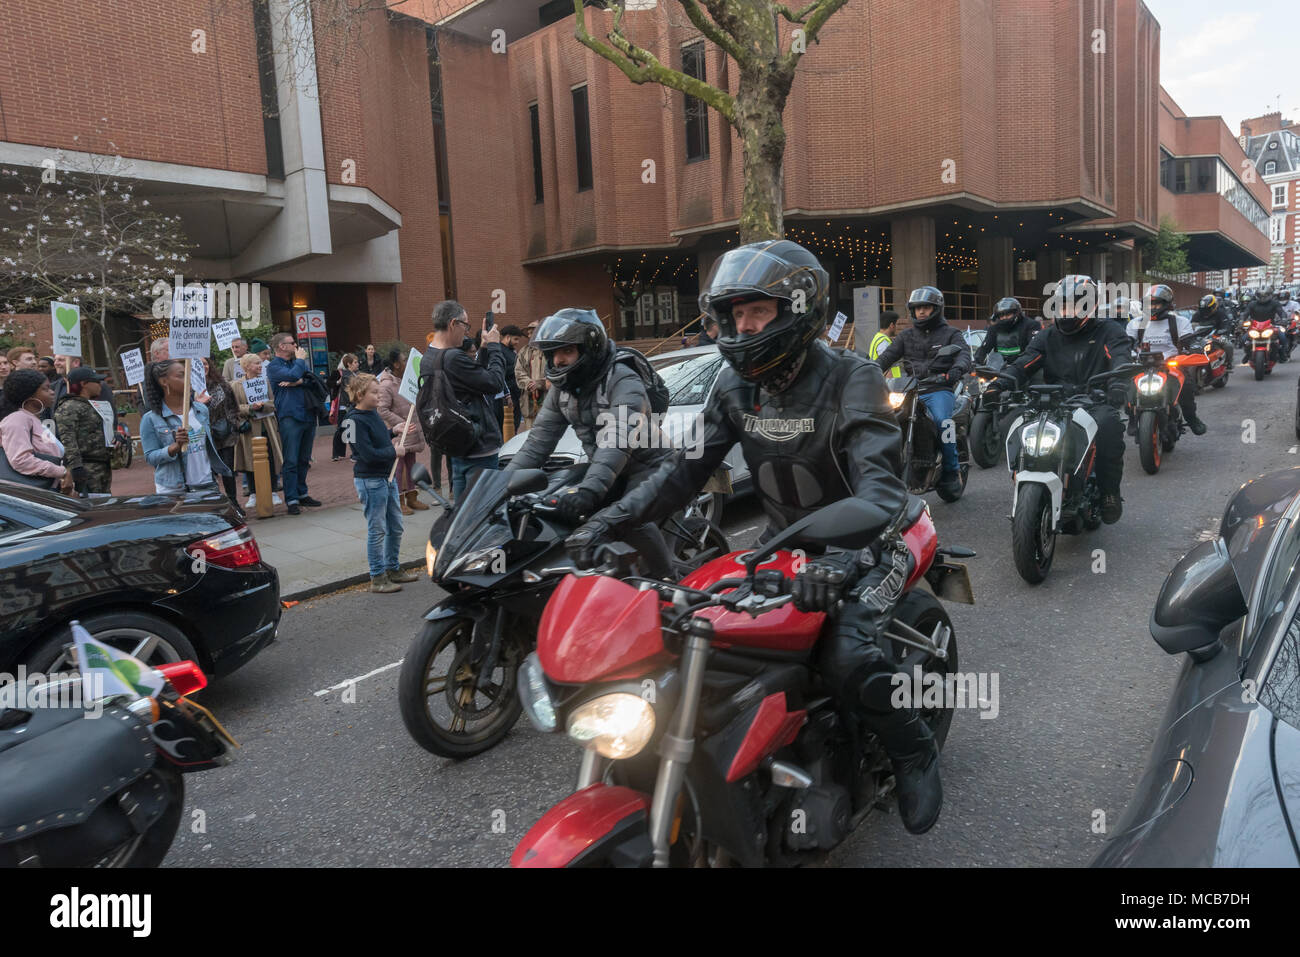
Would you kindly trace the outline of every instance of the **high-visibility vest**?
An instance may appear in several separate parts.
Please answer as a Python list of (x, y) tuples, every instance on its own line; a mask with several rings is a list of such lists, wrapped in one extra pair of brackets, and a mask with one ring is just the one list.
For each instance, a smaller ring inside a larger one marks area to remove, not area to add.
[[(875, 361), (890, 343), (891, 339), (882, 331), (878, 331), (873, 337), (869, 345), (868, 357)], [(898, 366), (896, 365), (886, 371), (887, 376), (897, 377), (901, 376), (901, 372)]]

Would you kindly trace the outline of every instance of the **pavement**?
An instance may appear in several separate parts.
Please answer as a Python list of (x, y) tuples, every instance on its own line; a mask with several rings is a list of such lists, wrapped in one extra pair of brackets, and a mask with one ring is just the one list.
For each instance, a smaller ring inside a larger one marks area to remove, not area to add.
[[(1163, 579), (1182, 553), (1216, 530), (1226, 500), (1246, 479), (1300, 462), (1293, 423), (1298, 365), (1286, 364), (1258, 384), (1238, 369), (1227, 388), (1197, 398), (1207, 435), (1186, 434), (1155, 476), (1144, 474), (1130, 440), (1124, 477), (1122, 522), (1060, 541), (1048, 581), (1031, 587), (1017, 576), (1010, 558), (1011, 485), (1006, 469), (974, 470), (964, 499), (949, 506), (928, 495), (941, 542), (974, 548), (979, 556), (968, 561), (977, 604), (949, 606), (963, 672), (998, 677), (997, 711), (958, 710), (941, 758), (945, 807), (935, 829), (919, 837), (906, 834), (894, 812), (873, 814), (827, 859), (827, 865), (847, 867), (1084, 866), (1097, 854), (1130, 801), (1175, 680), (1190, 660), (1164, 654), (1148, 634), (1148, 616)], [(494, 750), (462, 762), (439, 758), (420, 749), (405, 731), (397, 704), (398, 669), (426, 610), (445, 595), (425, 578), (390, 596), (349, 588), (302, 602), (284, 612), (278, 640), (238, 671), (213, 683), (201, 699), (244, 745), (230, 767), (187, 777), (187, 805), (205, 810), (205, 828), (182, 827), (165, 863), (170, 866), (502, 866), (529, 827), (573, 786), (581, 750), (563, 734), (541, 734), (523, 719)], [(735, 548), (751, 544), (764, 518), (752, 501), (729, 504), (722, 524)]]
[[(313, 463), (307, 477), (308, 493), (323, 504), (318, 508), (303, 507), (297, 516), (289, 515), (283, 502), (275, 507), (272, 516), (260, 520), (252, 510), (246, 515), (265, 561), (279, 572), (282, 601), (298, 601), (369, 580), (366, 552), (367, 527), (353, 482), (353, 462), (346, 458), (337, 462), (331, 461), (333, 427), (322, 427), (313, 445)], [(442, 510), (421, 496), (430, 509), (404, 517), (405, 530), (399, 555), (403, 566), (423, 564), (428, 531)], [(135, 455), (130, 469), (114, 471), (112, 490), (117, 495), (153, 494), (153, 471), (141, 455)], [(241, 506), (246, 502), (241, 482), (238, 487)], [(451, 485), (444, 472), (444, 489)]]

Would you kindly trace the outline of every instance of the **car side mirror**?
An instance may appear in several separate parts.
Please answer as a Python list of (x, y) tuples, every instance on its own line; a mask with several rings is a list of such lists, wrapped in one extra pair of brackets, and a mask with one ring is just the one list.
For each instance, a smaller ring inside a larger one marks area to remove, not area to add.
[(1219, 635), (1224, 627), (1246, 614), (1247, 608), (1224, 541), (1218, 537), (1215, 541), (1200, 543), (1184, 555), (1165, 580), (1150, 618), (1150, 632), (1157, 643), (1168, 654), (1190, 653), (1195, 660), (1206, 660), (1219, 650)]
[(543, 491), (547, 488), (548, 480), (547, 473), (540, 469), (521, 469), (512, 473), (509, 479), (507, 487), (509, 494), (514, 495), (526, 494)]

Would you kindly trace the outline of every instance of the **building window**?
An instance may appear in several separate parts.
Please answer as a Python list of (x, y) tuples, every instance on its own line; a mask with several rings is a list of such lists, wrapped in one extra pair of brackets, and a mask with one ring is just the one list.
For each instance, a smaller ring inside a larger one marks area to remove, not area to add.
[[(1232, 169), (1217, 156), (1193, 157), (1174, 157), (1162, 148), (1160, 163), (1159, 180), (1162, 187), (1174, 193), (1216, 192), (1232, 205), (1261, 233), (1268, 232), (1268, 212), (1242, 184)], [(1283, 190), (1281, 205), (1285, 205), (1285, 184), (1280, 184)], [(1274, 206), (1278, 205), (1276, 187), (1274, 193)]]
[[(708, 107), (703, 101), (696, 97), (684, 93), (684, 100), (686, 156), (687, 161), (707, 159), (709, 155), (708, 116)], [(698, 41), (682, 47), (682, 72), (686, 75), (702, 81), (706, 81), (704, 42)]]
[(1265, 163), (1263, 171), (1265, 175), (1270, 175), (1276, 173), (1277, 169), (1277, 164), (1275, 160), (1270, 160)]
[(590, 125), (588, 102), (588, 91), (586, 86), (581, 86), (572, 90), (575, 144), (577, 160), (577, 191), (591, 189), (593, 184), (592, 169)]
[(539, 104), (531, 104), (529, 108), (532, 151), (533, 176), (535, 203), (543, 203), (543, 185), (542, 156), (539, 111)]
[(1273, 207), (1285, 207), (1288, 201), (1287, 192), (1287, 183), (1281, 183), (1272, 185), (1272, 203)]
[(1282, 244), (1285, 240), (1285, 226), (1286, 218), (1284, 213), (1279, 215), (1274, 215), (1270, 220), (1270, 242), (1273, 244)]

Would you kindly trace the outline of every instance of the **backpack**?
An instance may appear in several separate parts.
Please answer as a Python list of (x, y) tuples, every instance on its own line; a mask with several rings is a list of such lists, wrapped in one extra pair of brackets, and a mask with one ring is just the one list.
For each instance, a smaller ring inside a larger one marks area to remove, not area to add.
[(632, 348), (620, 346), (616, 348), (615, 359), (610, 368), (605, 384), (605, 391), (607, 395), (612, 383), (613, 372), (619, 363), (627, 365), (637, 373), (644, 383), (652, 412), (661, 414), (667, 412), (669, 405), (669, 391), (661, 376), (655, 371), (644, 354)]
[(422, 431), (428, 444), (452, 457), (463, 458), (480, 439), (480, 429), (467, 408), (457, 397), (445, 373), (447, 349), (438, 352), (438, 369), (420, 375), (416, 409)]

